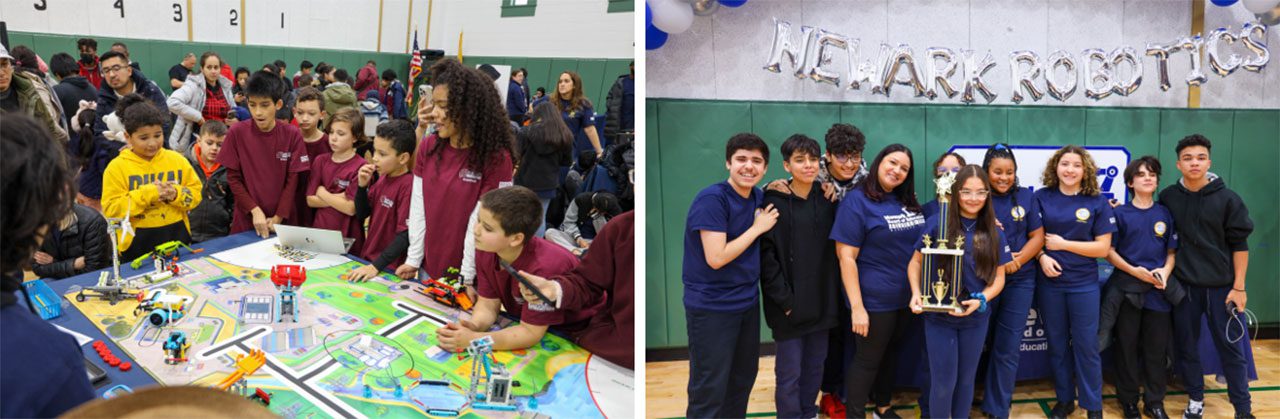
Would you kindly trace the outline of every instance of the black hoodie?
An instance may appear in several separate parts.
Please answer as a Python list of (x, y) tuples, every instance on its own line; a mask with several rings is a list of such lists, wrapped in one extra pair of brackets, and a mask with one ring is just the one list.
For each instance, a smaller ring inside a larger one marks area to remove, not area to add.
[(779, 213), (778, 221), (772, 229), (761, 237), (761, 285), (766, 323), (772, 328), (774, 341), (796, 338), (806, 334), (836, 327), (840, 278), (834, 243), (829, 237), (834, 222), (837, 205), (823, 196), (822, 189), (816, 183), (805, 200), (790, 193), (766, 191), (764, 201), (766, 207), (771, 203)]
[[(78, 76), (70, 76), (61, 80), (61, 82), (53, 87), (63, 108), (68, 129), (76, 124), (72, 119), (79, 110), (79, 102), (82, 100), (90, 102), (95, 102), (98, 95), (97, 90), (85, 77)], [(72, 132), (72, 137), (77, 137)]]
[(514, 184), (526, 187), (536, 192), (543, 192), (556, 189), (559, 185), (560, 167), (567, 166), (571, 163), (570, 149), (560, 150), (548, 141), (531, 138), (529, 127), (517, 131), (516, 154), (519, 158), (518, 165), (519, 169), (514, 176)]
[(1159, 201), (1170, 210), (1178, 236), (1179, 246), (1176, 252), (1174, 275), (1181, 283), (1204, 287), (1232, 286), (1234, 281), (1233, 251), (1248, 251), (1247, 239), (1254, 228), (1243, 200), (1233, 191), (1227, 188), (1222, 179), (1209, 172), (1209, 183), (1196, 193), (1188, 190), (1181, 181), (1164, 189), (1159, 196)]

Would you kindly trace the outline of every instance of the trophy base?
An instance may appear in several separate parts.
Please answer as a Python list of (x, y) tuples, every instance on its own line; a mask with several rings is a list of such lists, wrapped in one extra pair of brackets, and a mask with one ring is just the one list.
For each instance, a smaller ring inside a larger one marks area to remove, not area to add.
[(960, 306), (956, 305), (942, 304), (934, 305), (936, 304), (926, 304), (922, 306), (922, 310), (925, 312), (946, 313), (959, 312), (963, 311)]

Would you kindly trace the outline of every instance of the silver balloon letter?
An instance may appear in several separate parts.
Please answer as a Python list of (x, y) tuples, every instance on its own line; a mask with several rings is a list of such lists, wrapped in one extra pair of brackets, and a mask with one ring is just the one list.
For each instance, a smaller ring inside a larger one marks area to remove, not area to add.
[[(950, 79), (955, 73), (959, 63), (955, 59), (953, 50), (947, 48), (936, 47), (925, 50), (928, 60), (926, 68), (928, 71), (925, 82), (926, 86), (925, 96), (934, 100), (938, 95), (934, 89), (939, 86), (949, 99), (957, 94), (957, 90), (952, 85)], [(938, 66), (939, 62), (943, 63), (941, 67)]]
[(791, 35), (791, 24), (787, 22), (774, 18), (775, 26), (775, 34), (771, 51), (764, 69), (772, 72), (779, 73), (781, 69), (781, 63), (784, 58), (796, 71), (796, 78), (806, 78), (806, 67), (813, 33), (813, 27), (802, 27), (800, 48), (797, 49)]
[(992, 102), (997, 96), (985, 84), (982, 78), (990, 69), (996, 66), (995, 62), (989, 51), (985, 52), (983, 57), (979, 60), (975, 60), (975, 52), (972, 50), (960, 50), (964, 60), (965, 78), (965, 87), (962, 94), (962, 102), (967, 103), (974, 103), (974, 91), (976, 91), (981, 94), (988, 103)]
[[(1085, 76), (1085, 91), (1086, 97), (1097, 100), (1105, 98), (1112, 94), (1112, 73), (1110, 67), (1110, 62), (1105, 52), (1100, 49), (1087, 49), (1082, 52), (1084, 59), (1082, 71)], [(1098, 68), (1094, 67), (1097, 62)]]
[(1191, 64), (1191, 69), (1186, 77), (1187, 84), (1193, 86), (1198, 86), (1202, 84), (1207, 80), (1207, 76), (1202, 72), (1201, 52), (1204, 42), (1203, 38), (1198, 35), (1194, 37), (1182, 37), (1177, 41), (1177, 45), (1181, 51), (1188, 51)]
[(823, 69), (822, 66), (831, 64), (832, 60), (832, 53), (831, 49), (846, 49), (848, 44), (847, 38), (841, 35), (819, 29), (816, 36), (817, 45), (816, 50), (811, 56), (809, 65), (810, 71), (810, 77), (817, 82), (822, 83), (828, 83), (838, 87), (840, 84), (840, 77), (838, 73)]
[(1233, 43), (1238, 40), (1234, 35), (1229, 33), (1227, 28), (1219, 28), (1212, 31), (1207, 38), (1205, 47), (1210, 65), (1214, 72), (1224, 77), (1232, 73), (1240, 66), (1242, 59), (1238, 54), (1232, 53), (1228, 57), (1224, 62), (1219, 55), (1219, 44), (1225, 40), (1228, 45)]
[[(925, 90), (921, 81), (921, 77), (918, 69), (915, 64), (911, 47), (904, 43), (895, 48), (889, 62), (890, 64), (887, 71), (883, 74), (881, 84), (886, 96), (890, 95), (890, 87), (894, 84), (898, 84), (907, 85), (912, 87), (916, 96), (925, 96)], [(904, 79), (896, 76), (905, 65), (908, 77)]]
[[(1110, 62), (1114, 80), (1114, 84), (1112, 91), (1121, 96), (1128, 96), (1137, 90), (1141, 83), (1143, 74), (1143, 65), (1141, 60), (1137, 57), (1137, 53), (1132, 47), (1121, 47), (1113, 51), (1110, 56)], [(1130, 68), (1129, 77), (1126, 79), (1121, 79), (1120, 64), (1124, 62), (1128, 62)]]
[(1262, 25), (1255, 25), (1251, 23), (1245, 23), (1241, 32), (1239, 38), (1249, 50), (1257, 54), (1257, 58), (1251, 59), (1244, 61), (1242, 66), (1246, 70), (1254, 72), (1259, 72), (1269, 63), (1269, 51), (1266, 45), (1260, 41), (1256, 41), (1253, 36), (1256, 32), (1258, 39), (1266, 39), (1266, 35), (1267, 27)]
[[(1040, 59), (1038, 55), (1034, 52), (1025, 50), (1012, 52), (1009, 59), (1010, 67), (1012, 95), (1010, 100), (1014, 103), (1021, 103), (1023, 100), (1022, 91), (1026, 91), (1034, 101), (1038, 101), (1044, 94), (1035, 84), (1034, 80), (1039, 77), (1041, 72)], [(1025, 70), (1021, 70), (1021, 63), (1026, 63), (1029, 67)]]
[[(1047, 65), (1045, 69), (1045, 77), (1048, 94), (1055, 99), (1064, 102), (1072, 96), (1076, 90), (1077, 86), (1078, 72), (1074, 57), (1069, 53), (1063, 50), (1059, 50), (1052, 53), (1048, 58)], [(1058, 82), (1057, 73), (1057, 67), (1065, 67), (1067, 80), (1065, 85)]]
[(1168, 66), (1167, 61), (1170, 54), (1179, 50), (1176, 45), (1165, 46), (1157, 44), (1147, 43), (1146, 55), (1155, 57), (1157, 61), (1157, 72), (1161, 90), (1168, 91), (1171, 86), (1169, 79)]

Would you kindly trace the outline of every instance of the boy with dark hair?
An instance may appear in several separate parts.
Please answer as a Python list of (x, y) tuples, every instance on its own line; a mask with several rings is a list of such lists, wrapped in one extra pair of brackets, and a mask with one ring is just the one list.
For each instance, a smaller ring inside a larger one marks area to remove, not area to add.
[(78, 65), (73, 57), (66, 53), (59, 53), (52, 56), (49, 65), (51, 71), (60, 82), (52, 88), (61, 102), (68, 128), (75, 126), (72, 119), (78, 110), (80, 101), (95, 102), (98, 94), (97, 88), (87, 79), (78, 73)]
[(408, 121), (398, 120), (379, 125), (374, 139), (371, 160), (360, 169), (357, 176), (356, 209), (355, 219), (362, 221), (372, 216), (363, 249), (357, 249), (358, 255), (372, 263), (356, 269), (348, 278), (353, 281), (363, 281), (373, 277), (380, 271), (394, 272), (404, 260), (409, 246), (408, 227), (407, 222), (412, 194), (412, 176), (407, 176), (417, 144), (413, 126)]
[(1176, 147), (1178, 169), (1183, 176), (1176, 184), (1166, 187), (1159, 195), (1159, 201), (1171, 212), (1179, 240), (1173, 275), (1186, 288), (1187, 296), (1173, 309), (1174, 341), (1185, 343), (1178, 352), (1183, 368), (1181, 374), (1190, 399), (1184, 414), (1185, 418), (1200, 419), (1204, 414), (1204, 372), (1201, 367), (1198, 343), (1201, 330), (1201, 318), (1207, 316), (1210, 331), (1228, 386), (1229, 399), (1235, 410), (1235, 418), (1252, 418), (1247, 372), (1247, 360), (1240, 344), (1232, 343), (1225, 334), (1230, 320), (1244, 311), (1247, 299), (1245, 284), (1249, 256), (1248, 237), (1254, 228), (1244, 201), (1217, 175), (1211, 172), (1210, 140), (1199, 134), (1192, 134), (1180, 140)]
[(84, 77), (96, 88), (101, 89), (103, 77), (99, 70), (100, 66), (100, 61), (97, 52), (98, 45), (96, 40), (92, 38), (81, 38), (77, 40), (77, 48), (81, 55), (78, 65), (79, 74)]
[(340, 69), (332, 70), (332, 78), (323, 90), (324, 105), (323, 109), (327, 115), (323, 119), (321, 129), (327, 130), (330, 117), (335, 114), (338, 110), (345, 108), (357, 108), (357, 100), (356, 92), (349, 84), (349, 75), (346, 70)]
[[(551, 326), (569, 333), (581, 332), (599, 308), (599, 303), (583, 310), (558, 310), (553, 302), (524, 299), (520, 291), (519, 282), (505, 270), (503, 264), (542, 277), (550, 277), (567, 273), (577, 266), (578, 260), (566, 250), (534, 235), (542, 219), (541, 202), (533, 191), (520, 185), (490, 190), (481, 197), (474, 237), (477, 252), (475, 263), (478, 300), (474, 307), (471, 319), (448, 324), (436, 332), (441, 346), (452, 351), (466, 348), (472, 340), (488, 335), (492, 337), (494, 350), (525, 349), (537, 344)], [(520, 320), (520, 324), (495, 332), (489, 332), (503, 306), (507, 312)]]
[(760, 137), (750, 133), (740, 133), (728, 139), (725, 155), (729, 179), (704, 188), (693, 200), (687, 218), (684, 237), (683, 279), (690, 361), (687, 418), (725, 417), (745, 417), (748, 399), (758, 370), (760, 321), (757, 295), (760, 273), (760, 246), (756, 239), (772, 229), (779, 215), (772, 206), (761, 209), (764, 194), (756, 186), (767, 171), (768, 147)]
[(84, 355), (74, 339), (35, 315), (34, 309), (17, 304), (22, 286), (22, 270), (45, 239), (49, 230), (56, 229), (59, 220), (71, 206), (74, 198), (73, 178), (76, 173), (65, 165), (67, 160), (62, 147), (55, 142), (41, 123), (24, 114), (8, 114), (0, 126), (0, 202), (0, 237), (4, 237), (4, 246), (0, 246), (0, 328), (0, 357), (4, 365), (0, 383), (0, 417), (56, 417), (84, 402), (92, 401), (96, 395), (85, 374)]
[(391, 118), (396, 119), (408, 119), (408, 115), (407, 102), (405, 101), (406, 93), (404, 86), (397, 79), (397, 73), (391, 69), (387, 69), (382, 72), (380, 83), (380, 87), (382, 92), (382, 102), (388, 109)]
[(825, 139), (827, 152), (820, 169), (818, 180), (824, 183), (831, 183), (835, 188), (837, 199), (842, 199), (845, 194), (855, 184), (867, 175), (867, 170), (865, 162), (862, 157), (866, 143), (865, 136), (858, 128), (850, 124), (839, 123), (834, 125), (826, 132)]
[(193, 242), (201, 242), (215, 238), (225, 236), (229, 233), (234, 213), (234, 201), (227, 178), (227, 168), (217, 162), (229, 129), (223, 122), (212, 120), (202, 126), (197, 141), (187, 153), (188, 160), (203, 183), (202, 200), (198, 206), (189, 213), (191, 224), (191, 233)]
[(294, 88), (306, 87), (310, 83), (301, 83), (301, 76), (309, 76), (312, 74), (312, 70), (314, 66), (311, 62), (307, 60), (303, 60), (300, 65), (300, 70), (294, 75), (292, 79), (292, 83)]
[(764, 203), (778, 209), (778, 223), (760, 238), (761, 289), (765, 316), (777, 345), (777, 352), (775, 400), (779, 417), (817, 417), (818, 410), (815, 404), (822, 378), (823, 365), (828, 349), (828, 335), (837, 322), (839, 268), (832, 240), (828, 238), (835, 220), (836, 204), (822, 196), (821, 188), (815, 188), (822, 155), (816, 140), (797, 133), (787, 139), (781, 146), (785, 170), (792, 175), (787, 192), (771, 190), (765, 192)]
[(235, 208), (230, 234), (234, 234), (251, 229), (265, 239), (276, 225), (293, 220), (298, 200), (297, 195), (301, 189), (298, 183), (299, 174), (310, 170), (310, 158), (306, 153), (301, 133), (295, 126), (278, 122), (275, 115), (283, 106), (285, 83), (277, 74), (261, 71), (249, 77), (245, 90), (252, 123), (236, 123), (229, 131), (217, 162), (228, 168), (227, 179), (234, 198)]

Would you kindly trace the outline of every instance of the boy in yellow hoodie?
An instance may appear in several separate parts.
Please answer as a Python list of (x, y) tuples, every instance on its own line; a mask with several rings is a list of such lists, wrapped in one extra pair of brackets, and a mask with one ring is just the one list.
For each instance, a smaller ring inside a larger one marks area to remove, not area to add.
[(190, 164), (179, 152), (162, 148), (165, 141), (163, 126), (168, 119), (164, 113), (138, 94), (130, 94), (121, 99), (115, 110), (124, 125), (128, 148), (121, 150), (118, 156), (110, 162), (104, 172), (102, 201), (104, 215), (108, 218), (128, 218), (134, 230), (134, 234), (120, 233), (119, 244), (122, 260), (132, 260), (154, 249), (156, 245), (171, 241), (191, 242), (188, 213), (201, 202), (202, 183)]

